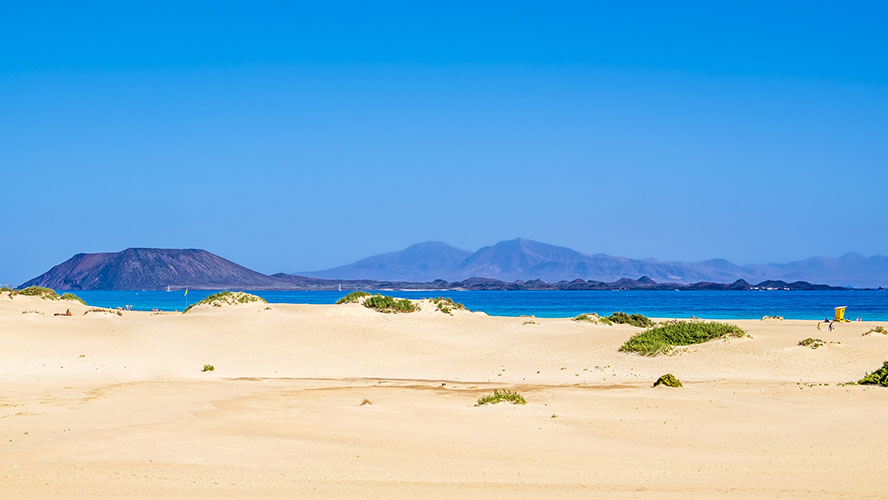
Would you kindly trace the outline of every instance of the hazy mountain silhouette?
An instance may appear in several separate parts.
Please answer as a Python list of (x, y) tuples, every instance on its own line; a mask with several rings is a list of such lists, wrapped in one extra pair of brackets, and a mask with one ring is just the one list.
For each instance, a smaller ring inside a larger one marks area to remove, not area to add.
[(857, 253), (849, 253), (837, 258), (816, 257), (782, 264), (769, 264), (761, 266), (746, 266), (757, 271), (759, 276), (767, 276), (767, 279), (780, 279), (786, 281), (806, 281), (817, 280), (821, 282), (832, 282), (849, 286), (870, 287), (885, 286), (888, 282), (888, 256), (879, 255), (868, 257), (863, 256)]
[(519, 238), (500, 242), (471, 253), (437, 242), (418, 244), (401, 251), (372, 256), (348, 265), (321, 271), (297, 273), (304, 276), (333, 279), (363, 279), (406, 281), (430, 281), (436, 279), (458, 281), (473, 277), (490, 278), (504, 281), (527, 280), (542, 280), (548, 282), (579, 279), (612, 282), (625, 277), (646, 276), (658, 282), (694, 283), (699, 282), (730, 283), (740, 279), (755, 283), (765, 280), (804, 281), (846, 286), (873, 287), (888, 285), (888, 256), (866, 257), (853, 253), (837, 258), (818, 257), (782, 264), (738, 265), (723, 259), (714, 259), (698, 262), (665, 262), (654, 259), (633, 259), (600, 254), (585, 254), (569, 248)]
[(348, 279), (389, 280), (395, 279), (403, 281), (431, 281), (442, 277), (442, 273), (449, 275), (450, 271), (460, 265), (472, 252), (456, 248), (442, 242), (432, 241), (412, 245), (403, 250), (376, 255), (342, 266), (322, 271), (295, 273), (302, 276), (321, 278)]

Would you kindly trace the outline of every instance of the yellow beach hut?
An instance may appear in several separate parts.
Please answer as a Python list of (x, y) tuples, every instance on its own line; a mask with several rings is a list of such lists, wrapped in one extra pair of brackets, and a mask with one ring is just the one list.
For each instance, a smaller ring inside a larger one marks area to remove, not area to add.
[(845, 311), (847, 306), (838, 306), (840, 307), (835, 307), (835, 312), (834, 321), (841, 322), (850, 322), (850, 321), (844, 318)]

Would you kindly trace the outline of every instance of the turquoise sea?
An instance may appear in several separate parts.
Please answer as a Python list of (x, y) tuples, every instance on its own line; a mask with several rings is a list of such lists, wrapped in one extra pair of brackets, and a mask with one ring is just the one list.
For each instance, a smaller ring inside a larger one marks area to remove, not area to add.
[[(844, 291), (548, 291), (383, 291), (379, 293), (408, 298), (446, 296), (463, 303), (470, 309), (498, 316), (534, 315), (540, 317), (572, 317), (585, 312), (608, 314), (618, 311), (642, 314), (653, 317), (684, 317), (697, 316), (714, 319), (755, 319), (764, 316), (783, 316), (789, 319), (820, 319), (833, 316), (833, 307), (847, 306), (846, 318), (853, 319), (888, 321), (888, 291)], [(161, 309), (167, 311), (180, 310), (216, 291), (190, 290), (186, 298), (181, 291), (80, 291), (74, 292), (92, 306), (115, 307), (131, 304), (135, 310)], [(272, 303), (332, 304), (347, 291), (250, 291)]]

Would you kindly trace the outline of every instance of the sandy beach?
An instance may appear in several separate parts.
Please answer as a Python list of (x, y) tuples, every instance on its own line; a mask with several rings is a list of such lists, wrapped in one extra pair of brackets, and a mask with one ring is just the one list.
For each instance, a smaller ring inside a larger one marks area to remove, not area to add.
[[(838, 384), (858, 380), (888, 359), (888, 335), (861, 335), (880, 322), (840, 324), (835, 331), (817, 330), (815, 321), (732, 321), (751, 336), (680, 348), (672, 355), (648, 357), (618, 352), (620, 345), (640, 329), (624, 325), (592, 325), (564, 319), (512, 318), (457, 311), (451, 316), (427, 308), (412, 314), (382, 314), (356, 304), (322, 305), (247, 304), (217, 308), (202, 307), (186, 314), (141, 312), (103, 313), (70, 301), (53, 301), (4, 293), (0, 295), (0, 474), (2, 498), (692, 498), (888, 498), (888, 388)], [(528, 400), (526, 405), (474, 406), (477, 399), (497, 388), (516, 390)], [(683, 388), (651, 388), (654, 379), (669, 371), (683, 381)], [(797, 345), (809, 336), (828, 343), (816, 349)], [(70, 308), (72, 317), (53, 316)]]

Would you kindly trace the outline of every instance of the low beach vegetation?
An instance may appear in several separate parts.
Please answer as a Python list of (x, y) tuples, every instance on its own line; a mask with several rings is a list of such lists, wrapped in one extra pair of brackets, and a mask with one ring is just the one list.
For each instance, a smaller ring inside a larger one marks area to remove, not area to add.
[(5, 286), (1, 286), (3, 287), (0, 287), (0, 293), (5, 292), (11, 292), (15, 291), (11, 288)]
[(41, 299), (57, 300), (61, 297), (53, 290), (49, 288), (36, 286), (31, 286), (20, 290), (15, 290), (11, 292), (11, 296), (17, 295), (32, 296), (40, 297)]
[(675, 388), (682, 387), (682, 383), (671, 373), (668, 373), (661, 376), (654, 382), (653, 387), (658, 387), (656, 386), (662, 385)]
[(60, 299), (65, 300), (71, 300), (79, 302), (84, 305), (86, 305), (85, 300), (84, 302), (81, 298), (74, 294), (70, 293), (65, 293), (61, 295)]
[(364, 307), (375, 309), (380, 312), (389, 313), (408, 313), (417, 311), (420, 308), (414, 303), (408, 299), (400, 299), (389, 296), (385, 296), (378, 294), (364, 298)]
[(453, 310), (466, 310), (465, 306), (461, 303), (455, 303), (451, 298), (447, 297), (438, 297), (429, 299), (436, 307), (436, 311), (451, 315)]
[(182, 313), (186, 313), (196, 306), (205, 305), (210, 305), (214, 307), (221, 307), (224, 305), (230, 305), (251, 303), (256, 302), (267, 303), (266, 300), (258, 296), (242, 292), (223, 291), (209, 296), (202, 300), (188, 306)]
[(879, 334), (888, 335), (888, 329), (885, 328), (881, 326), (875, 326), (862, 335)]
[(497, 404), (501, 402), (508, 402), (512, 404), (526, 405), (526, 401), (524, 397), (518, 393), (512, 391), (495, 389), (493, 394), (482, 397), (477, 401), (476, 406), (480, 406), (490, 404)]
[(858, 381), (858, 384), (863, 385), (879, 385), (884, 387), (888, 387), (888, 361), (884, 361), (882, 367), (875, 371), (866, 375), (865, 377)]
[(612, 322), (620, 324), (627, 324), (642, 328), (648, 328), (654, 325), (653, 321), (649, 318), (640, 314), (634, 314), (630, 315), (623, 312), (616, 312), (607, 318)]
[(623, 352), (633, 352), (648, 356), (655, 356), (659, 354), (668, 354), (674, 347), (698, 344), (719, 338), (740, 337), (747, 336), (746, 332), (737, 326), (724, 323), (712, 322), (699, 322), (677, 321), (648, 329), (630, 338), (619, 349)]
[(116, 310), (108, 308), (91, 308), (83, 313), (84, 316), (89, 314), (96, 313), (115, 314), (122, 317), (123, 313), (121, 310)]
[(204, 364), (203, 367), (202, 372), (207, 372), (214, 371), (215, 369), (213, 365), (209, 364)]
[(809, 337), (799, 342), (798, 345), (804, 347), (809, 347), (812, 349), (816, 349), (826, 344), (823, 340), (815, 338), (811, 338)]
[(612, 325), (613, 323), (608, 317), (604, 317), (600, 316), (596, 313), (584, 313), (572, 318), (572, 321), (579, 322), (586, 322), (595, 324), (599, 324)]
[(336, 304), (357, 303), (361, 298), (366, 297), (371, 295), (370, 293), (362, 291), (354, 291), (337, 300)]

